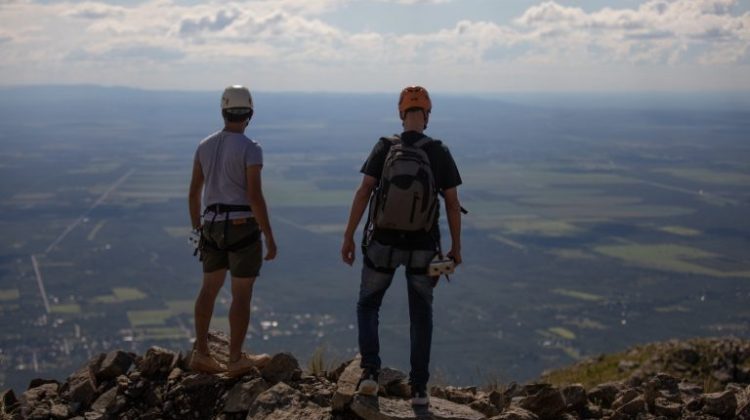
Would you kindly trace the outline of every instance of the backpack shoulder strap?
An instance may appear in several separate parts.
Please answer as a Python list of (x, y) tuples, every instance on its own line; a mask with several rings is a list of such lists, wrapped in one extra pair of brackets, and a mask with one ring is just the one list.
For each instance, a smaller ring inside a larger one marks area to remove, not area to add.
[(428, 136), (424, 136), (413, 144), (413, 147), (421, 149), (425, 149), (427, 145), (428, 145), (434, 141), (433, 139)]
[(399, 135), (395, 134), (394, 135), (385, 137), (381, 137), (380, 140), (385, 142), (391, 145), (397, 144), (401, 142), (401, 139)]

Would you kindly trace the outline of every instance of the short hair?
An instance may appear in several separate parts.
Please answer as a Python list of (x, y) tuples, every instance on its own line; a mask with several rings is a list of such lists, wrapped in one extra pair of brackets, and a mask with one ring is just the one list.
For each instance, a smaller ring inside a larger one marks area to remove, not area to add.
[(223, 118), (230, 122), (236, 123), (251, 119), (253, 112), (253, 108), (230, 108), (222, 110), (222, 114)]

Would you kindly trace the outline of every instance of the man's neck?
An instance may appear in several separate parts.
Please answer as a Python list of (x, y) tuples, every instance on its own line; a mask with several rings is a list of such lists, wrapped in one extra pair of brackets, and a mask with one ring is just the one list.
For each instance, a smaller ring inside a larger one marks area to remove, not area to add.
[(404, 124), (403, 127), (403, 131), (406, 132), (413, 131), (411, 132), (416, 132), (422, 134), (423, 134), (424, 130), (424, 129), (423, 125), (409, 124)]
[(240, 134), (244, 133), (244, 127), (240, 127), (236, 126), (225, 125), (224, 129), (222, 130), (225, 131), (234, 133), (238, 133)]

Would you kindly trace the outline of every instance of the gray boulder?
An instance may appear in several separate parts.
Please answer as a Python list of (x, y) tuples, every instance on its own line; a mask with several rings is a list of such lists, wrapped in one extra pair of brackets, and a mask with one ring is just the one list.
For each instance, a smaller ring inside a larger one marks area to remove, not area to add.
[(343, 411), (350, 403), (356, 392), (356, 387), (362, 373), (362, 369), (360, 368), (361, 356), (358, 354), (347, 366), (339, 376), (336, 386), (336, 390), (331, 401), (331, 406), (334, 411)]
[(570, 385), (564, 386), (561, 390), (566, 406), (570, 410), (579, 411), (585, 408), (587, 403), (587, 395), (584, 387), (580, 384), (572, 384)]
[(490, 420), (539, 420), (539, 417), (535, 414), (531, 412), (521, 408), (517, 407), (510, 407), (502, 413), (496, 416), (491, 418)]
[(737, 400), (735, 397), (734, 392), (729, 391), (720, 392), (703, 395), (703, 402), (702, 413), (718, 417), (722, 419), (733, 419), (736, 413), (737, 407)]
[(588, 399), (595, 404), (603, 407), (604, 408), (610, 408), (612, 404), (615, 400), (619, 392), (623, 387), (621, 383), (617, 382), (608, 382), (606, 383), (600, 384), (591, 389), (588, 393)]
[(138, 369), (142, 376), (150, 378), (161, 377), (166, 377), (172, 370), (179, 359), (178, 354), (174, 352), (157, 346), (153, 346), (147, 350), (146, 354), (138, 363)]
[(269, 363), (261, 369), (261, 374), (268, 383), (274, 384), (278, 382), (288, 382), (301, 375), (301, 371), (298, 362), (291, 353), (279, 353), (274, 355)]
[(524, 386), (524, 392), (525, 396), (518, 401), (518, 406), (534, 413), (542, 420), (554, 420), (559, 419), (566, 409), (566, 404), (562, 394), (559, 389), (549, 384), (536, 384)]
[(261, 378), (256, 378), (246, 382), (239, 382), (229, 391), (226, 397), (224, 408), (224, 413), (235, 413), (248, 411), (250, 407), (257, 397), (259, 395), (267, 389), (267, 383)]
[(317, 420), (330, 419), (331, 415), (330, 408), (324, 408), (305, 400), (302, 393), (292, 388), (284, 382), (279, 382), (267, 390), (259, 394), (250, 408), (247, 416), (247, 420), (291, 420), (304, 419)]
[(414, 408), (408, 400), (370, 397), (355, 395), (351, 404), (352, 411), (365, 420), (412, 420), (429, 418), (436, 420), (480, 420), (485, 419), (484, 415), (468, 407), (435, 397), (431, 397), (429, 407)]
[(95, 374), (98, 381), (104, 381), (113, 379), (128, 372), (135, 358), (134, 355), (123, 351), (118, 350), (107, 353)]

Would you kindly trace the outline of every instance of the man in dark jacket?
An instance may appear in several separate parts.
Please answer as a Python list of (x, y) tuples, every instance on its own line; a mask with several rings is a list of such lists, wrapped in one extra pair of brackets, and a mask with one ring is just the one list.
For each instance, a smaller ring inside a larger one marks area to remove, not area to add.
[[(379, 356), (378, 315), (383, 297), (392, 280), (396, 267), (405, 265), (408, 286), (411, 350), (411, 369), (409, 379), (412, 391), (412, 405), (429, 405), (427, 390), (432, 333), (432, 312), (433, 290), (439, 278), (428, 276), (427, 268), (440, 249), (438, 218), (436, 213), (433, 225), (424, 230), (408, 232), (371, 226), (365, 227), (367, 239), (363, 242), (364, 258), (357, 309), (359, 333), (359, 345), (362, 361), (363, 374), (358, 387), (358, 393), (366, 395), (378, 395), (377, 377), (382, 363)], [(401, 92), (398, 105), (404, 131), (399, 138), (380, 138), (361, 170), (364, 178), (355, 193), (341, 251), (343, 261), (351, 266), (355, 259), (354, 234), (375, 188), (379, 185), (390, 149), (398, 142), (424, 150), (428, 158), (435, 186), (443, 195), (451, 239), (450, 251), (446, 255), (458, 265), (462, 262), (460, 234), (461, 230), (460, 209), (457, 188), (462, 181), (455, 163), (448, 149), (442, 142), (431, 139), (424, 134), (432, 107), (428, 92), (420, 86), (409, 86)]]

